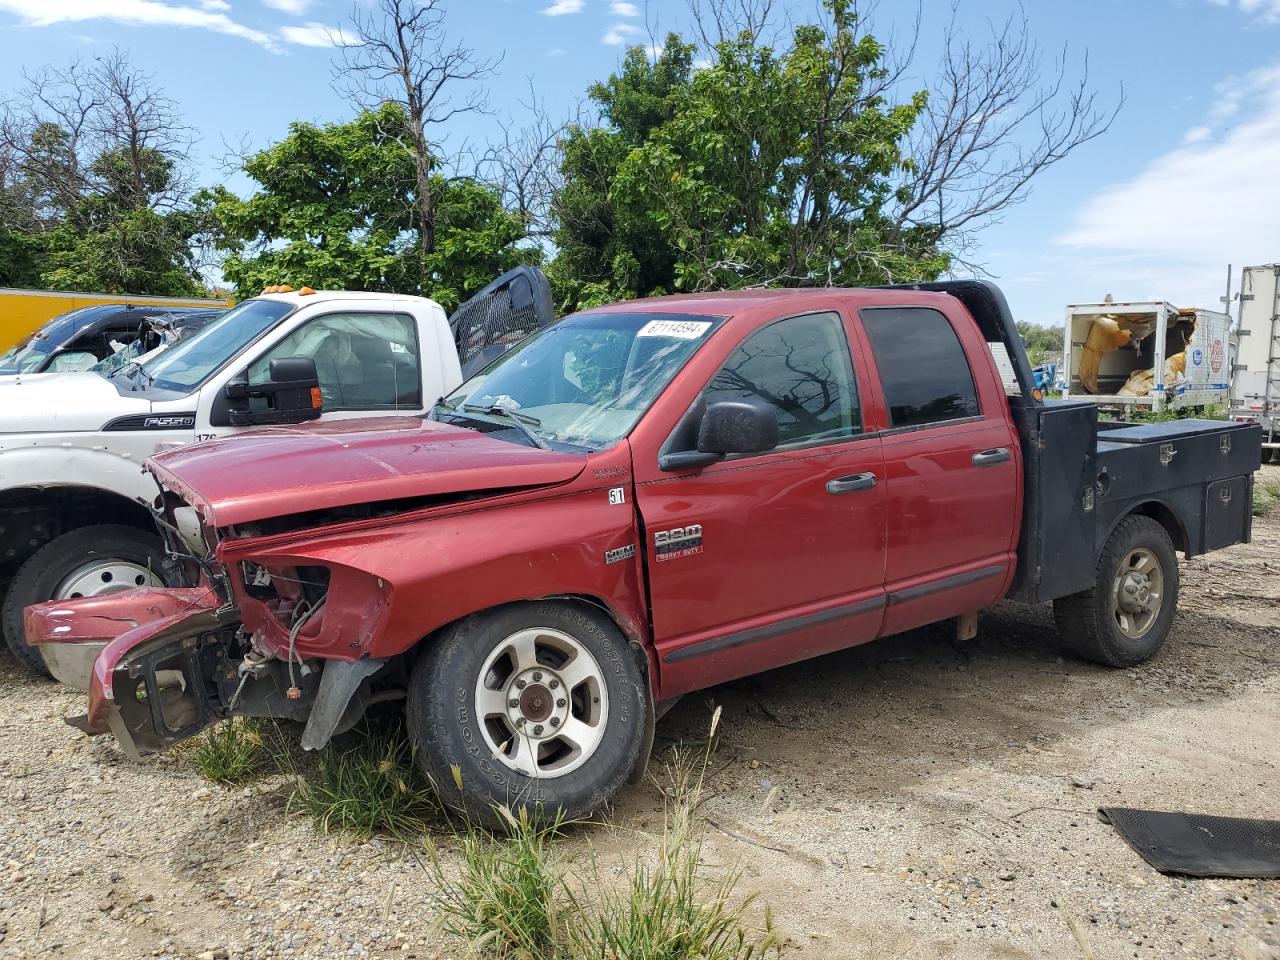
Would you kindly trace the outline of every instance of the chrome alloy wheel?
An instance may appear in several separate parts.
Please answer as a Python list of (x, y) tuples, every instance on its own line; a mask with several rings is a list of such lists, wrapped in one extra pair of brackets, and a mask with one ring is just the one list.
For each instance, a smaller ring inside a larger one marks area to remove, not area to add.
[(58, 586), (52, 599), (64, 600), (105, 595), (144, 586), (164, 587), (164, 583), (154, 572), (142, 565), (125, 560), (104, 558), (92, 561), (73, 570)]
[(1112, 593), (1112, 610), (1120, 631), (1129, 639), (1138, 639), (1145, 635), (1159, 616), (1164, 589), (1164, 574), (1157, 557), (1148, 548), (1136, 548), (1128, 553), (1119, 566)]
[(570, 773), (588, 760), (600, 744), (608, 719), (608, 697), (602, 670), (593, 655), (573, 636), (552, 628), (529, 628), (513, 634), (498, 643), (482, 665), (475, 691), (476, 712), (486, 744), (493, 757), (511, 769), (530, 778), (550, 779)]

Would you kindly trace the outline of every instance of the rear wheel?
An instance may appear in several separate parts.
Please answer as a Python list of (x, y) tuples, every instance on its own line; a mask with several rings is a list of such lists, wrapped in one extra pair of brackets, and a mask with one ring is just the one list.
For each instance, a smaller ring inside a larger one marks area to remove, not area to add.
[(49, 676), (40, 651), (26, 643), (23, 625), (23, 611), (27, 606), (41, 602), (102, 595), (143, 586), (163, 586), (165, 581), (158, 575), (164, 555), (158, 536), (136, 528), (120, 525), (96, 525), (72, 531), (52, 540), (34, 553), (19, 569), (8, 590), (0, 616), (6, 643), (20, 665), (34, 675)]
[(1176, 609), (1179, 586), (1179, 574), (1174, 546), (1165, 528), (1147, 516), (1131, 516), (1122, 521), (1113, 532), (1099, 558), (1094, 586), (1088, 590), (1054, 601), (1054, 614), (1060, 635), (1073, 651), (1085, 658), (1106, 665), (1120, 667), (1135, 665), (1153, 657), (1167, 639)]
[(648, 705), (644, 675), (621, 633), (603, 612), (570, 604), (539, 602), (516, 604), (472, 616), (446, 629), (425, 651), (412, 672), (407, 713), (417, 764), (434, 782), (447, 803), (488, 824), (498, 824), (495, 807), (504, 806), (573, 819), (589, 813), (616, 794), (638, 762), (645, 738)]

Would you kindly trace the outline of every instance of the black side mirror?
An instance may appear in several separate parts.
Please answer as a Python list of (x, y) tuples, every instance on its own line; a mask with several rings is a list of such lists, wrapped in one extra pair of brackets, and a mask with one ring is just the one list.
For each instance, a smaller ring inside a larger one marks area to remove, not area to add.
[(765, 405), (747, 400), (719, 401), (708, 406), (699, 428), (697, 446), (698, 452), (722, 454), (720, 455), (763, 452), (777, 447), (779, 436), (776, 414)]
[(775, 448), (779, 441), (777, 418), (773, 410), (763, 404), (746, 400), (727, 400), (710, 404), (703, 413), (698, 429), (696, 450), (667, 453), (660, 457), (659, 465), (662, 470), (671, 471), (695, 468), (713, 463), (730, 454), (759, 453)]
[(323, 403), (314, 359), (307, 357), (287, 357), (271, 360), (269, 368), (269, 380), (264, 383), (251, 385), (243, 376), (228, 382), (225, 388), (230, 425), (244, 426), (299, 423), (316, 419), (322, 414)]

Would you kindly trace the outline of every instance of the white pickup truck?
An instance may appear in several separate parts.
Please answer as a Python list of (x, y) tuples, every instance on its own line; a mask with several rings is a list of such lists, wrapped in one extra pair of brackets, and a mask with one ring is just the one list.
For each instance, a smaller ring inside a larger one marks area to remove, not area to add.
[(156, 452), (264, 426), (423, 413), (462, 381), (463, 366), (471, 369), (553, 319), (547, 280), (534, 268), (521, 268), (504, 275), (455, 312), (452, 323), (438, 304), (423, 297), (309, 290), (268, 292), (240, 304), (215, 323), (144, 364), (128, 367), (109, 378), (91, 372), (7, 377), (0, 384), (0, 590), (5, 590), (0, 620), (6, 642), (21, 665), (36, 674), (48, 674), (40, 654), (24, 641), (23, 608), (36, 602), (96, 595), (170, 580), (150, 506), (159, 491), (142, 463)]

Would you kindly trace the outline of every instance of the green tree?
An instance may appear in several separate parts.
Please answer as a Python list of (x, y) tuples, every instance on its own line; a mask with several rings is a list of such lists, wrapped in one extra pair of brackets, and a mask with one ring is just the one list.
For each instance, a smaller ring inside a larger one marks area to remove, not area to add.
[(1022, 339), (1030, 363), (1035, 366), (1056, 358), (1061, 358), (1063, 351), (1063, 328), (1044, 326), (1027, 321), (1018, 321), (1016, 325), (1018, 332)]
[(187, 203), (188, 138), (175, 108), (119, 50), (85, 65), (78, 61), (63, 69), (24, 74), (25, 86), (0, 112), (0, 283), (117, 293), (191, 295), (203, 289), (192, 241), (198, 225)]
[(222, 186), (203, 192), (196, 198), (201, 211), (210, 220), (212, 243), (224, 254), (223, 275), (242, 297), (256, 293), (264, 286), (278, 283), (353, 290), (391, 290), (430, 296), (450, 310), (503, 271), (537, 254), (517, 246), (525, 234), (520, 217), (504, 211), (497, 192), (473, 181), (433, 175), (434, 250), (424, 254), (415, 229), (417, 165), (413, 152), (404, 146), (404, 112), (399, 106), (388, 104), (345, 123), (324, 124), (294, 123), (284, 140), (245, 159), (243, 170), (259, 185), (255, 194), (244, 200)]
[(750, 286), (852, 285), (936, 277), (949, 263), (930, 236), (892, 221), (896, 177), (909, 163), (900, 148), (925, 104), (923, 93), (895, 105), (884, 95), (884, 51), (873, 37), (858, 32), (856, 14), (845, 0), (827, 0), (830, 26), (797, 26), (785, 52), (759, 44), (749, 32), (717, 44), (715, 62), (699, 70), (693, 67), (694, 46), (672, 34), (654, 62), (639, 47), (629, 51), (620, 72), (589, 90), (603, 117), (599, 128), (571, 127), (564, 141), (564, 183), (555, 200), (558, 254), (554, 274), (566, 303), (579, 306), (617, 297)]

